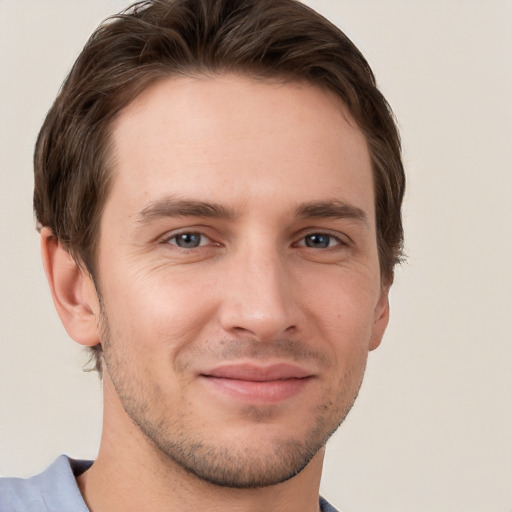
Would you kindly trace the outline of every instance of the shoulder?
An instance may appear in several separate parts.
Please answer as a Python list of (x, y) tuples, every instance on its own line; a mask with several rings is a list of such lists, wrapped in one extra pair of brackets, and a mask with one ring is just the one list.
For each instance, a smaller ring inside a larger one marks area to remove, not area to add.
[(0, 512), (61, 512), (72, 510), (79, 512), (89, 512), (82, 498), (74, 477), (89, 468), (92, 462), (74, 460), (62, 455), (53, 463), (41, 473), (30, 478), (0, 478)]
[(327, 502), (324, 498), (320, 497), (320, 508), (321, 512), (338, 512), (338, 510), (334, 508), (331, 504)]

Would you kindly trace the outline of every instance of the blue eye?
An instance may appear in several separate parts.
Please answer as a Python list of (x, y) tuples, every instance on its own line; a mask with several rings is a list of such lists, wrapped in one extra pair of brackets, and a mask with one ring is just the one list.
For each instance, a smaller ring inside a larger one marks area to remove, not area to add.
[(301, 245), (311, 248), (319, 249), (323, 249), (331, 247), (335, 245), (340, 245), (340, 240), (333, 236), (323, 233), (316, 233), (305, 236)]
[(193, 249), (205, 244), (207, 240), (205, 236), (199, 233), (195, 232), (184, 232), (186, 233), (181, 233), (170, 238), (169, 241), (172, 244), (184, 249)]

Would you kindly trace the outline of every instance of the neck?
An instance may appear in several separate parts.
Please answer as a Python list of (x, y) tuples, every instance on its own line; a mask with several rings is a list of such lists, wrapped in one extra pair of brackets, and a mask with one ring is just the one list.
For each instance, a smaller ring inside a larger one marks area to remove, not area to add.
[(103, 432), (98, 457), (92, 467), (77, 479), (80, 490), (91, 512), (134, 512), (150, 508), (154, 512), (183, 512), (193, 510), (207, 510), (213, 512), (243, 511), (248, 512), (319, 512), (318, 498), (324, 451), (320, 450), (300, 473), (285, 482), (260, 488), (239, 489), (219, 486), (206, 482), (182, 468), (159, 450), (126, 415), (120, 404), (106, 392)]

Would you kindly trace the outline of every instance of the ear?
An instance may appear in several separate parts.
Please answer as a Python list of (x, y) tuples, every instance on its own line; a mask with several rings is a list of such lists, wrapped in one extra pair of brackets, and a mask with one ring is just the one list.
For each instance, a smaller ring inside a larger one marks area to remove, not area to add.
[(41, 250), (44, 269), (50, 286), (54, 304), (61, 320), (69, 336), (78, 343), (87, 346), (93, 346), (100, 343), (98, 328), (99, 313), (100, 309), (95, 287), (90, 275), (79, 267), (71, 255), (53, 235), (49, 228), (42, 228), (41, 233)]
[(380, 344), (389, 321), (389, 294), (390, 284), (382, 287), (379, 299), (375, 308), (374, 317), (374, 321), (369, 346), (369, 351), (376, 349)]

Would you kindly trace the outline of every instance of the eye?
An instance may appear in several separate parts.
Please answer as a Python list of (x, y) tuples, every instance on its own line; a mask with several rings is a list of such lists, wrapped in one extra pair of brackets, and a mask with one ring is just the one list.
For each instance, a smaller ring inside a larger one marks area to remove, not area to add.
[(172, 244), (184, 249), (193, 249), (207, 244), (209, 240), (206, 236), (200, 233), (196, 232), (184, 232), (175, 235), (168, 239), (168, 243)]
[(324, 233), (313, 233), (304, 237), (299, 243), (300, 246), (304, 246), (309, 248), (320, 249), (324, 249), (339, 245), (343, 242), (337, 237)]

